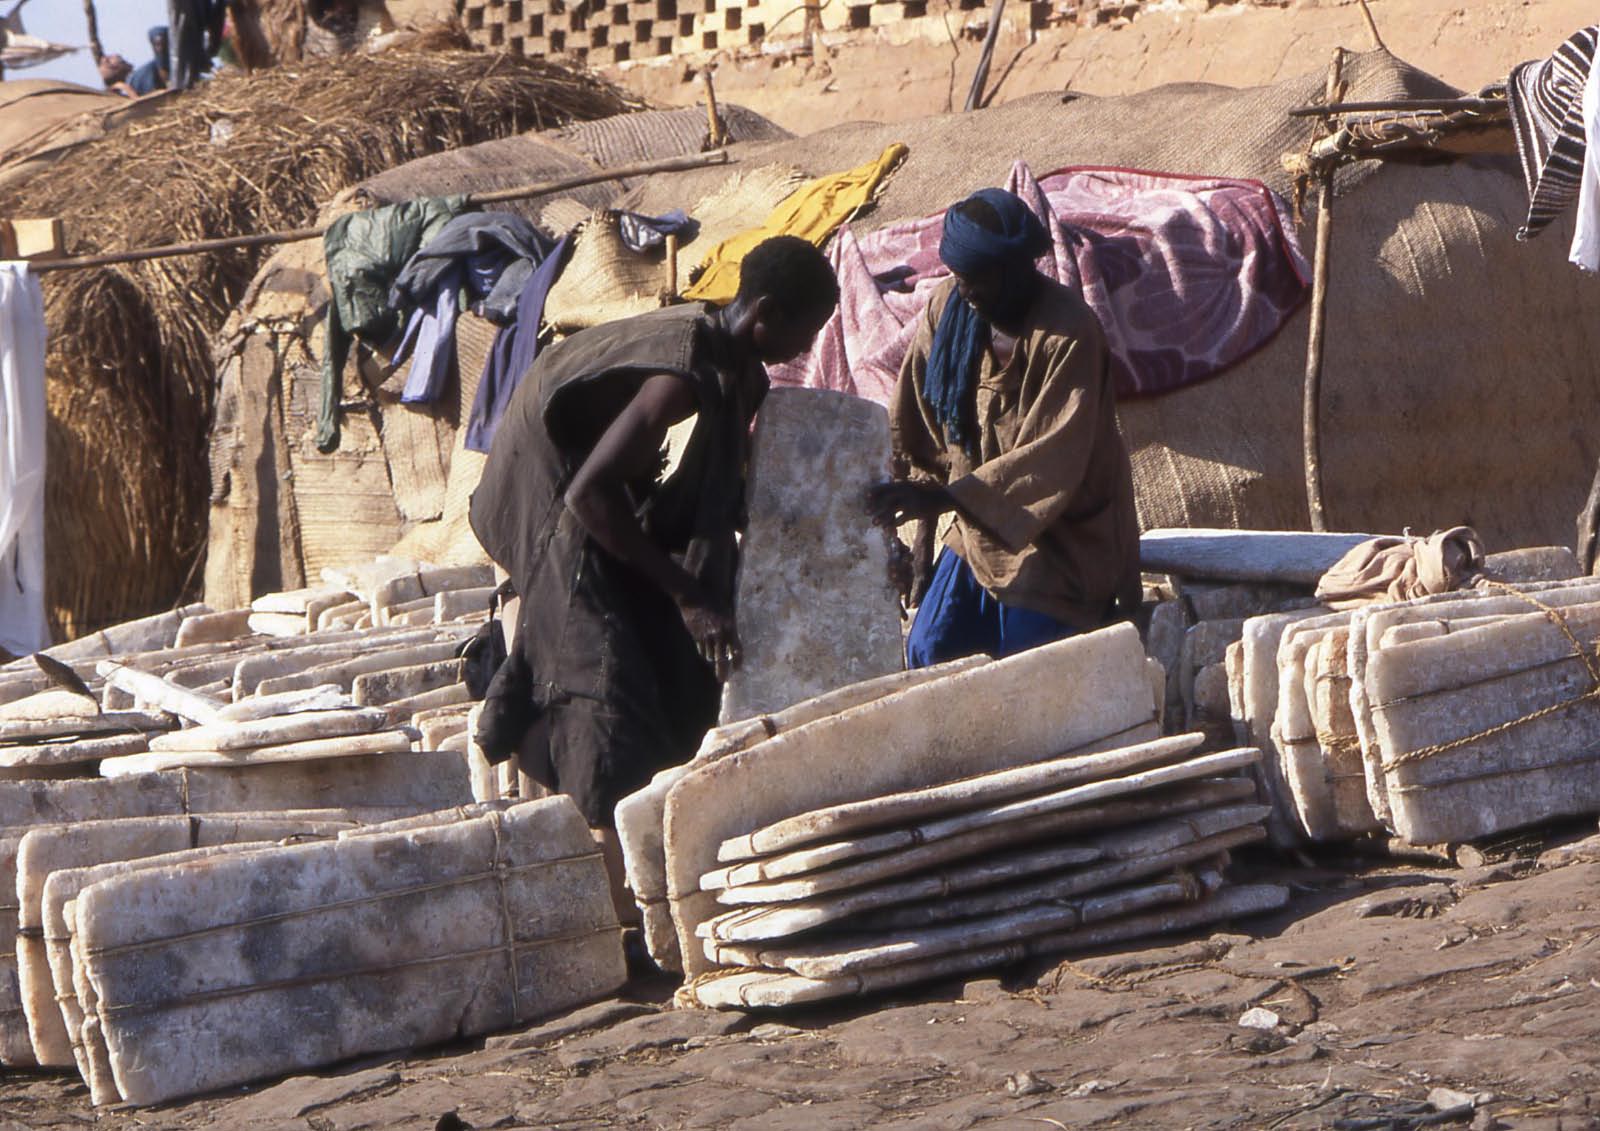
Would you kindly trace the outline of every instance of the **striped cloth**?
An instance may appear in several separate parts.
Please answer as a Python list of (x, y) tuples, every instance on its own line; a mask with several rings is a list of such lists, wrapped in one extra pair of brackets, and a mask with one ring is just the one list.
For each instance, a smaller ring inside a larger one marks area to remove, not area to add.
[(1527, 240), (1538, 234), (1577, 198), (1587, 148), (1581, 96), (1600, 41), (1600, 26), (1591, 26), (1572, 34), (1549, 59), (1521, 64), (1513, 70), (1507, 86), (1512, 119), (1530, 200), (1528, 216), (1516, 235), (1519, 240)]

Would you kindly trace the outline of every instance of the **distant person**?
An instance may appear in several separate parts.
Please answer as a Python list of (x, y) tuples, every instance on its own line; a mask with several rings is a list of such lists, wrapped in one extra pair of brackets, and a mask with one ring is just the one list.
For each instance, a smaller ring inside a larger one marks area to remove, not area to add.
[(868, 509), (883, 525), (954, 516), (907, 640), (908, 666), (921, 667), (973, 654), (1008, 655), (1133, 615), (1140, 601), (1139, 534), (1129, 456), (1118, 429), (1107, 343), (1097, 318), (1078, 294), (1039, 273), (1034, 261), (1051, 250), (1050, 234), (1016, 194), (985, 188), (946, 212), (940, 256), (955, 278), (935, 292), (901, 370), (890, 410), (896, 455), (913, 477), (871, 488)]
[(154, 57), (134, 70), (127, 81), (136, 96), (142, 97), (165, 89), (169, 86), (168, 60), (169, 44), (168, 28), (163, 26), (149, 28), (147, 36)]
[(125, 97), (134, 98), (137, 94), (128, 83), (134, 68), (122, 55), (113, 53), (102, 57), (97, 63), (97, 68), (104, 87), (109, 91)]
[(226, 0), (168, 0), (169, 25), (171, 29), (170, 88), (180, 90), (192, 89), (211, 69), (211, 62), (220, 49), (227, 10)]

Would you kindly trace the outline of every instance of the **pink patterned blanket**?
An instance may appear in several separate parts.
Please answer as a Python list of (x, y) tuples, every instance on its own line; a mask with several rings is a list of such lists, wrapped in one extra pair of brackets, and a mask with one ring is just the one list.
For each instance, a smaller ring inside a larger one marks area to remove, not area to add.
[[(1306, 297), (1309, 270), (1282, 200), (1260, 181), (1172, 175), (1111, 168), (1069, 167), (1037, 181), (1024, 163), (1015, 164), (1007, 184), (1044, 221), (1055, 246), (1040, 270), (1081, 292), (1107, 331), (1119, 397), (1161, 394), (1218, 374), (1271, 339)], [(943, 218), (940, 214), (887, 227), (858, 238), (846, 225), (827, 248), (841, 284), (841, 303), (808, 354), (769, 371), (774, 383), (836, 389), (886, 404), (931, 292), (948, 273), (937, 256)]]

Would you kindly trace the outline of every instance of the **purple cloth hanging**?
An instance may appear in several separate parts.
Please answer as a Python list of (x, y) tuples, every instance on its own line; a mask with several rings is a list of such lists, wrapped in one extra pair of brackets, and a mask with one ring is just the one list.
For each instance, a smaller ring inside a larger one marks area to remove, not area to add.
[(559, 277), (572, 244), (571, 235), (562, 238), (533, 272), (518, 299), (515, 321), (500, 328), (487, 358), (469, 417), (464, 445), (469, 450), (488, 453), (495, 430), (513, 394), (537, 356), (540, 327), (547, 296)]

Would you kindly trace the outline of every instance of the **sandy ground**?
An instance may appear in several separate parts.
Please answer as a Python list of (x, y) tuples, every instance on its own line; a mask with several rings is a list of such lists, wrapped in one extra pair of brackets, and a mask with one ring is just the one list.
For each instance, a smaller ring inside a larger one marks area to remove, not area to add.
[[(25, 1074), (0, 1082), (0, 1130), (71, 1127), (347, 1131), (363, 1128), (703, 1128), (718, 1131), (853, 1131), (861, 1129), (1040, 1131), (1045, 1128), (1409, 1129), (1435, 1088), (1453, 1089), (1483, 1105), (1447, 1125), (1578, 1131), (1600, 1125), (1600, 845), (1565, 849), (1525, 848), (1523, 855), (1469, 869), (1359, 865), (1341, 859), (1289, 872), (1245, 861), (1244, 874), (1290, 882), (1296, 895), (1289, 911), (1219, 933), (1059, 963), (1047, 962), (844, 1007), (756, 1015), (662, 1008), (674, 987), (664, 979), (634, 983), (629, 996), (481, 1044), (362, 1064), (160, 1109), (93, 1112), (81, 1085), (61, 1077)], [(1278, 1016), (1269, 1030), (1239, 1025), (1253, 1006)]]
[[(1080, 29), (1067, 25), (1045, 29), (1034, 37), (1010, 27), (997, 46), (993, 68), (995, 102), (1039, 91), (1069, 89), (1091, 94), (1120, 95), (1168, 83), (1201, 81), (1236, 86), (1265, 84), (1298, 74), (1325, 71), (1335, 47), (1365, 50), (1373, 45), (1355, 0), (1301, 0), (1276, 8), (1237, 3), (1174, 3), (1116, 27)], [(967, 12), (954, 11), (945, 26), (929, 18), (938, 38), (891, 43), (906, 33), (892, 24), (872, 33), (827, 35), (813, 58), (713, 59), (717, 96), (753, 108), (801, 135), (849, 120), (900, 121), (962, 108), (978, 56), (978, 41), (960, 35)], [(1597, 18), (1593, 0), (1369, 0), (1386, 46), (1401, 58), (1467, 91), (1504, 79), (1516, 62), (1547, 55), (1573, 31)], [(704, 93), (683, 62), (659, 60), (624, 66), (607, 73), (660, 104), (681, 105), (699, 102)]]

